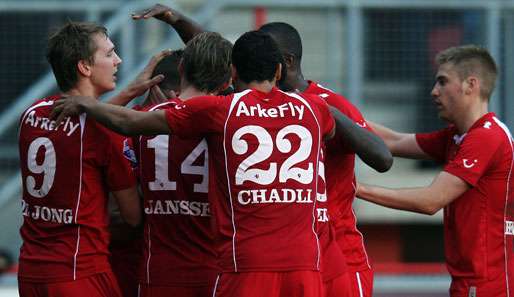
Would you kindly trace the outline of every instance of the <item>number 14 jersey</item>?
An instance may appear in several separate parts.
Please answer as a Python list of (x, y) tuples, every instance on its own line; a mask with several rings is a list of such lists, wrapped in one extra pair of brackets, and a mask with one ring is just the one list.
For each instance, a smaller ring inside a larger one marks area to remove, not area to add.
[(316, 204), (318, 165), (321, 142), (334, 130), (334, 121), (325, 102), (320, 97), (285, 93), (274, 87), (268, 94), (253, 89), (226, 96), (208, 96), (194, 98), (165, 111), (172, 134), (184, 137), (205, 136), (209, 147), (209, 200), (216, 225), (217, 249), (221, 268), (225, 272), (319, 270), (320, 258), (319, 243), (316, 232)]

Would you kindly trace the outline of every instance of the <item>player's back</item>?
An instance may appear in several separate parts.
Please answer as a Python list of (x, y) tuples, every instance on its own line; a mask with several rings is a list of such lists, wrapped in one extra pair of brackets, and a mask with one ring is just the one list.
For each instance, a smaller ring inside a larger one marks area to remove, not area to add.
[[(230, 107), (225, 119), (222, 142), (225, 165), (214, 160), (216, 168), (225, 168), (230, 205), (221, 212), (223, 219), (217, 218), (220, 223), (220, 235), (223, 243), (221, 251), (221, 263), (223, 270), (259, 271), (318, 270), (320, 258), (319, 244), (315, 229), (316, 212), (315, 207), (317, 188), (318, 164), (322, 139), (333, 129), (333, 120), (325, 103), (318, 98), (284, 93), (275, 88), (269, 94), (253, 90), (237, 93), (230, 97)], [(223, 189), (217, 189), (217, 197), (223, 195)], [(219, 204), (212, 207), (223, 207)]]
[[(208, 150), (206, 140), (201, 137), (182, 139), (175, 135), (144, 136), (138, 137), (139, 171), (141, 185), (144, 195), (145, 227), (144, 263), (142, 279), (148, 284), (161, 286), (196, 285), (212, 285), (219, 270), (216, 263), (216, 254), (214, 250), (214, 240), (210, 222), (211, 214), (207, 195), (209, 182), (208, 169)], [(177, 98), (147, 109), (150, 111), (171, 108), (182, 101)]]
[[(119, 155), (122, 155), (123, 143), (120, 137), (108, 131), (82, 114), (76, 117), (67, 118), (58, 126), (50, 117), (51, 108), (57, 95), (37, 102), (23, 113), (20, 122), (19, 144), (20, 162), (23, 184), (22, 212), (24, 221), (20, 231), (23, 241), (20, 253), (20, 278), (30, 281), (69, 281), (109, 270), (107, 246), (109, 242), (107, 208), (107, 189), (116, 190), (127, 188), (133, 185), (134, 181), (128, 161), (112, 162), (115, 148), (119, 148)], [(114, 167), (114, 163), (123, 164)]]

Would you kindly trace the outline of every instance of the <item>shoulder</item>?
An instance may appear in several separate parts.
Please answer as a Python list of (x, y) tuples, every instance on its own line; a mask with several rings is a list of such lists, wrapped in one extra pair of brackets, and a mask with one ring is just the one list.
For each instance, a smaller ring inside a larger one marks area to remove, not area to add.
[(509, 130), (504, 124), (494, 117), (491, 121), (486, 121), (479, 127), (477, 127), (468, 132), (463, 142), (464, 143), (476, 146), (478, 148), (489, 149), (489, 150), (500, 145), (500, 144), (510, 142), (512, 141), (512, 137)]

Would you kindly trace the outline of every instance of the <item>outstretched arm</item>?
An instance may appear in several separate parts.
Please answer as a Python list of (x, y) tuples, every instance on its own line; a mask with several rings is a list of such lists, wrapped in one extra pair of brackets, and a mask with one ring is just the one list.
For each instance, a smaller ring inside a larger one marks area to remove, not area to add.
[(201, 27), (201, 26), (179, 12), (167, 6), (161, 4), (157, 4), (152, 7), (148, 9), (146, 9), (139, 13), (133, 13), (131, 17), (135, 20), (148, 19), (153, 17), (168, 24), (174, 28), (179, 35), (183, 42), (186, 43), (190, 40), (195, 36), (206, 31)]
[(411, 133), (402, 133), (398, 132), (376, 123), (369, 121), (367, 121), (376, 134), (383, 140), (393, 155), (399, 157), (415, 159), (430, 159), (430, 156), (425, 153), (417, 143), (415, 134)]
[(414, 188), (392, 189), (362, 184), (359, 184), (357, 188), (357, 197), (386, 207), (420, 213), (430, 215), (434, 214), (460, 196), (470, 188), (470, 185), (460, 178), (444, 171), (435, 178), (431, 185), (424, 187)]
[(140, 112), (131, 109), (110, 104), (103, 103), (90, 97), (84, 97), (76, 96), (58, 100), (54, 104), (51, 117), (56, 119), (57, 127), (66, 117), (75, 116), (81, 113), (85, 112), (106, 127), (120, 134), (129, 136), (136, 135), (170, 134), (170, 130), (163, 110), (159, 110), (150, 112)]
[(369, 166), (380, 172), (384, 172), (390, 169), (393, 162), (393, 158), (390, 151), (387, 148), (385, 144), (380, 138), (369, 131), (358, 126), (355, 123), (333, 106), (329, 106), (331, 112), (336, 122), (336, 132), (355, 153)]

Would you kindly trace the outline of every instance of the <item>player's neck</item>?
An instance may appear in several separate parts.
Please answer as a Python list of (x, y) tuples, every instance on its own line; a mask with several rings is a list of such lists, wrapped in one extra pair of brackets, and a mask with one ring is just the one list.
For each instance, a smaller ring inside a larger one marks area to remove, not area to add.
[(251, 82), (247, 84), (245, 85), (247, 86), (242, 85), (246, 88), (244, 89), (254, 89), (264, 93), (269, 93), (275, 86), (275, 81), (263, 81), (261, 82)]
[(308, 82), (304, 77), (300, 70), (295, 71), (292, 75), (288, 75), (287, 79), (286, 80), (286, 84), (292, 89), (300, 92), (304, 92), (308, 87), (309, 83)]
[(96, 99), (98, 99), (100, 95), (96, 91), (92, 86), (88, 84), (78, 83), (77, 85), (66, 92), (64, 92), (65, 95), (76, 96), (87, 96), (92, 97)]
[(180, 99), (185, 101), (194, 97), (210, 95), (214, 95), (206, 92), (200, 91), (193, 87), (186, 87), (184, 90), (183, 88), (179, 96)]
[(465, 133), (472, 127), (474, 123), (488, 113), (488, 102), (484, 100), (479, 99), (480, 101), (463, 112), (461, 117), (457, 118), (454, 123), (460, 135)]

